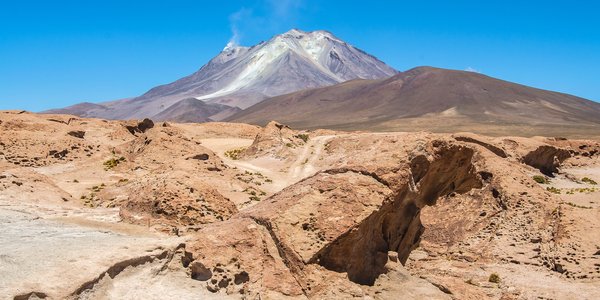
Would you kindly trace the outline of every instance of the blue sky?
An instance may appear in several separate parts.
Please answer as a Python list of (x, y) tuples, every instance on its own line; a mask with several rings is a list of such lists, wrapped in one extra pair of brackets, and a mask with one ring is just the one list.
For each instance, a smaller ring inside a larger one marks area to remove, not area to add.
[(0, 109), (25, 109), (35, 111), (64, 106), (84, 101), (97, 102), (137, 96), (154, 86), (170, 82), (195, 71), (219, 52), (232, 37), (243, 45), (251, 45), (293, 28), (305, 30), (326, 29), (346, 41), (374, 55), (398, 70), (404, 70), (423, 65), (463, 70), (472, 69), (491, 76), (536, 87), (568, 93), (600, 102), (600, 5), (592, 1), (398, 1), (313, 1), (309, 0), (213, 1), (59, 1), (4, 1), (0, 1)]

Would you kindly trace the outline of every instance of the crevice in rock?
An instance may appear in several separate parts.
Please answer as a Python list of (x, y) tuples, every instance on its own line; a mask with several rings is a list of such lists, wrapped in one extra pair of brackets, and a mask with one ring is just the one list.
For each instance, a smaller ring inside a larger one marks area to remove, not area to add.
[(459, 141), (476, 144), (482, 146), (501, 158), (507, 158), (507, 155), (504, 150), (500, 148), (485, 142), (474, 139), (470, 137), (460, 136), (456, 136), (458, 137), (453, 137), (458, 141)]
[(430, 163), (426, 156), (422, 155), (420, 155), (413, 158), (410, 163), (410, 167), (413, 181), (413, 184), (417, 184), (426, 174), (429, 169)]
[(268, 232), (278, 251), (278, 253), (286, 267), (289, 269), (293, 277), (296, 282), (301, 288), (304, 295), (308, 297), (306, 286), (303, 282), (299, 277), (305, 277), (302, 267), (303, 263), (300, 259), (293, 254), (291, 249), (287, 248), (280, 240), (277, 236), (273, 229), (271, 224), (268, 220), (251, 216), (250, 218), (257, 224), (265, 228)]
[(427, 280), (430, 283), (437, 288), (442, 292), (446, 294), (453, 295), (452, 291), (450, 290), (445, 286), (439, 283)]
[(502, 196), (502, 193), (495, 188), (492, 188), (491, 190), (492, 196), (497, 202), (500, 207), (504, 210), (507, 210), (508, 208)]
[[(330, 270), (347, 273), (350, 280), (360, 284), (373, 285), (379, 275), (386, 272), (385, 265), (388, 258), (387, 251), (396, 251), (401, 263), (405, 263), (411, 251), (417, 247), (424, 229), (420, 219), (421, 207), (435, 205), (437, 198), (452, 193), (465, 193), (474, 188), (481, 188), (483, 185), (471, 160), (475, 151), (467, 147), (446, 145), (439, 148), (435, 158), (427, 164), (423, 161), (423, 157), (416, 156), (410, 164), (414, 177), (411, 181), (417, 183), (412, 189), (409, 182), (399, 188), (396, 193), (377, 210), (359, 224), (350, 229), (318, 252), (310, 259), (308, 263), (317, 263)], [(364, 175), (372, 176), (368, 173), (358, 172)]]
[(185, 251), (185, 247), (186, 247), (185, 243), (181, 243), (173, 250), (168, 252), (165, 263), (162, 266), (156, 273), (157, 274), (158, 274), (164, 271), (168, 268), (168, 266), (175, 257), (178, 252), (183, 252), (181, 263), (184, 268), (187, 268), (192, 261), (193, 261), (192, 254), (188, 252)]
[(210, 269), (208, 268), (203, 264), (197, 261), (192, 263), (189, 267), (191, 272), (191, 278), (195, 280), (201, 281), (205, 281), (209, 280), (212, 276), (213, 275)]
[(522, 162), (537, 169), (542, 173), (550, 177), (554, 177), (553, 173), (557, 173), (559, 171), (558, 169), (563, 161), (571, 156), (570, 152), (567, 150), (547, 145), (543, 145), (534, 150), (530, 152), (522, 158)]
[(46, 120), (53, 122), (60, 123), (67, 125), (70, 125), (71, 122), (78, 119), (74, 118), (69, 118), (68, 121), (65, 122), (65, 121), (57, 119), (50, 118)]
[(30, 293), (21, 294), (14, 297), (13, 300), (28, 300), (41, 299), (45, 299), (48, 297), (47, 294), (46, 294), (42, 292), (28, 292)]
[(128, 267), (136, 267), (145, 263), (152, 262), (157, 259), (163, 259), (168, 257), (170, 253), (176, 251), (168, 251), (166, 250), (156, 255), (149, 255), (137, 257), (122, 261), (115, 264), (110, 267), (105, 271), (95, 278), (83, 284), (76, 290), (70, 295), (75, 296), (79, 295), (88, 290), (93, 289), (95, 285), (99, 282), (106, 276), (110, 276), (110, 278), (114, 278), (118, 275), (124, 270)]
[[(387, 187), (391, 186), (390, 185), (387, 181), (382, 178), (375, 173), (365, 170), (355, 169), (347, 167), (342, 167), (344, 168), (328, 169), (321, 172), (324, 173), (332, 175), (346, 173), (351, 172), (371, 177), (375, 180), (384, 185)], [(315, 177), (318, 173), (313, 176), (310, 177)]]

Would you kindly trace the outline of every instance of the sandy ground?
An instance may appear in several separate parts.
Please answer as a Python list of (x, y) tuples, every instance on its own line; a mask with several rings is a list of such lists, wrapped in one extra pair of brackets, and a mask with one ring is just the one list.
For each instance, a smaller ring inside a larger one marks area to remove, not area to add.
[(217, 153), (226, 164), (244, 171), (255, 172), (259, 172), (273, 181), (272, 183), (265, 186), (265, 190), (271, 193), (275, 193), (317, 172), (316, 162), (321, 156), (325, 145), (333, 136), (319, 136), (312, 138), (304, 145), (299, 149), (299, 153), (291, 163), (271, 157), (262, 157), (255, 159), (240, 161), (242, 160), (234, 160), (224, 155), (226, 151), (238, 148), (250, 146), (254, 140), (248, 139), (214, 138), (201, 140), (202, 145)]

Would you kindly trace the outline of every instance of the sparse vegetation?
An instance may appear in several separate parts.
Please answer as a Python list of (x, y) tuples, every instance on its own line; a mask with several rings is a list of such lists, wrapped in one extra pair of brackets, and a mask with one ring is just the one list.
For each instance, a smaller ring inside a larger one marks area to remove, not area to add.
[(253, 201), (260, 201), (261, 199), (262, 198), (258, 196), (265, 196), (266, 194), (266, 192), (262, 191), (262, 190), (251, 187), (245, 189), (241, 192), (247, 193), (250, 197), (248, 198)]
[(307, 134), (298, 134), (296, 135), (295, 136), (295, 137), (300, 139), (303, 140), (304, 144), (305, 143), (308, 141), (309, 137), (309, 135)]
[(105, 168), (105, 170), (109, 170), (114, 168), (124, 161), (126, 161), (125, 157), (121, 157), (119, 158), (112, 158), (104, 162), (103, 164)]
[(500, 283), (501, 280), (499, 275), (497, 273), (493, 273), (489, 276), (488, 281), (492, 283), (498, 283), (496, 284)]
[(235, 178), (245, 183), (249, 183), (253, 180), (251, 178), (249, 179), (242, 177), (243, 175), (238, 174)]
[(75, 180), (74, 178), (73, 183), (79, 183), (79, 182), (76, 178)]
[(94, 192), (99, 192), (107, 186), (103, 183), (97, 186), (94, 186), (90, 189)]
[[(235, 175), (235, 178), (245, 183), (250, 184), (250, 183), (259, 186), (263, 184), (263, 183), (272, 182), (272, 180), (262, 174), (262, 173), (258, 172), (254, 173), (249, 171), (244, 171), (244, 173), (239, 173)], [(265, 182), (261, 182), (262, 179)]]
[(100, 200), (98, 198), (94, 192), (93, 192), (89, 194), (89, 196), (82, 195), (79, 199), (83, 200), (83, 205), (88, 207), (93, 208), (97, 206), (96, 203), (96, 202)]
[(568, 189), (565, 193), (565, 194), (572, 195), (576, 193), (584, 193), (588, 194), (589, 193), (593, 193), (599, 190), (598, 188), (576, 188), (572, 189)]
[(242, 147), (241, 148), (237, 148), (229, 150), (224, 153), (225, 156), (230, 158), (234, 160), (238, 160), (240, 157), (240, 155), (248, 148)]
[(577, 204), (570, 202), (562, 202), (562, 204), (564, 204), (568, 205), (572, 207), (584, 209), (592, 209), (592, 207), (588, 206), (577, 205)]
[(324, 150), (328, 153), (332, 152), (331, 151), (331, 142), (327, 142), (324, 146)]
[(291, 148), (295, 145), (291, 143), (286, 143), (286, 146)]
[(559, 194), (561, 194), (561, 189), (553, 187), (547, 187), (546, 190), (552, 193)]
[(549, 182), (549, 180), (544, 176), (539, 175), (535, 175), (534, 177), (533, 175), (533, 180), (540, 184), (548, 184)]
[(592, 179), (589, 178), (589, 177), (585, 177), (581, 179), (582, 182), (587, 183), (593, 185), (597, 185), (597, 182)]

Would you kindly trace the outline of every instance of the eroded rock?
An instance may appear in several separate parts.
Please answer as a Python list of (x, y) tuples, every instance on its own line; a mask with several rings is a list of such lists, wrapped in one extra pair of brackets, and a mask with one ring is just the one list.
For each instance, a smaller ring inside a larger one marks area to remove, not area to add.
[(141, 182), (131, 182), (127, 199), (121, 206), (120, 216), (131, 222), (142, 224), (158, 224), (165, 223), (174, 226), (193, 226), (225, 220), (237, 212), (237, 209), (233, 203), (207, 184), (192, 178), (188, 178), (177, 172), (157, 176), (152, 179)]
[(504, 150), (488, 141), (484, 141), (482, 137), (480, 137), (473, 135), (468, 135), (462, 134), (460, 135), (455, 135), (453, 136), (456, 140), (480, 145), (484, 147), (500, 157), (504, 158), (508, 157)]
[(558, 148), (548, 145), (543, 145), (530, 152), (522, 158), (524, 163), (540, 170), (544, 174), (552, 177), (554, 173), (558, 173), (561, 162), (570, 157), (571, 156), (568, 150)]
[(257, 134), (251, 146), (246, 149), (242, 154), (243, 157), (253, 157), (269, 155), (279, 158), (284, 158), (291, 154), (291, 150), (305, 143), (306, 141), (298, 136), (294, 130), (287, 126), (274, 121), (271, 121)]
[(135, 125), (127, 125), (125, 126), (128, 131), (132, 134), (134, 135), (137, 133), (144, 133), (148, 130), (154, 127), (154, 123), (151, 119), (146, 118), (139, 122)]

